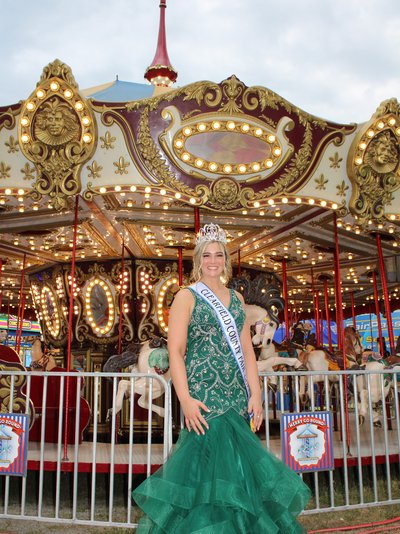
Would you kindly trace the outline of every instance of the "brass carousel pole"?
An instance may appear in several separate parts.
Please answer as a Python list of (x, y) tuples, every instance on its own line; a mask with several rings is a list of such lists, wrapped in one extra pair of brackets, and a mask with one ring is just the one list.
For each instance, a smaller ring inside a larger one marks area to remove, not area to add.
[[(69, 300), (68, 334), (67, 351), (67, 372), (70, 372), (71, 368), (71, 350), (72, 334), (73, 312), (74, 292), (76, 247), (77, 237), (78, 216), (79, 198), (78, 193), (75, 198), (74, 224), (73, 229), (73, 242), (71, 262), (71, 276)], [(69, 397), (70, 377), (67, 375), (66, 382), (65, 405), (65, 412), (64, 449), (64, 455), (63, 459), (67, 461), (68, 424), (69, 402)]]
[(237, 251), (237, 275), (240, 276), (241, 276), (241, 255), (240, 246)]

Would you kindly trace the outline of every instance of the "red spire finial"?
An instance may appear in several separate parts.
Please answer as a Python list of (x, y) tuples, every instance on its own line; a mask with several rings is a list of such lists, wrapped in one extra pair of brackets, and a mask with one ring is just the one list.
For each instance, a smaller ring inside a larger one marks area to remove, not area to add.
[(169, 87), (176, 81), (178, 74), (171, 64), (168, 55), (166, 42), (165, 19), (166, 0), (160, 0), (160, 19), (157, 48), (154, 58), (150, 66), (146, 70), (144, 76), (148, 81), (154, 85), (159, 86)]

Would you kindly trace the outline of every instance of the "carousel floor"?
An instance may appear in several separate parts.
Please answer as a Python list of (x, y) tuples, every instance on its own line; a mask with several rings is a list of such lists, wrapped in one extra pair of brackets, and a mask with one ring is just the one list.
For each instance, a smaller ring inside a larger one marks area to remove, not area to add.
[[(400, 449), (397, 429), (389, 430), (386, 442), (383, 428), (373, 428), (373, 438), (375, 451), (373, 456), (369, 426), (365, 423), (360, 429), (360, 455), (362, 464), (367, 465), (371, 463), (374, 455), (376, 463), (384, 463), (386, 460), (400, 462)], [(78, 447), (77, 466), (78, 472), (91, 472), (93, 468), (93, 442), (83, 442)], [(112, 468), (111, 461), (112, 448), (110, 443), (97, 443), (96, 452), (96, 472), (110, 472)], [(129, 457), (129, 444), (116, 444), (114, 450), (114, 473), (128, 473)], [(135, 443), (133, 447), (132, 473), (147, 473), (147, 445)], [(49, 470), (57, 470), (57, 443), (45, 443), (42, 469)], [(336, 468), (343, 465), (343, 459), (347, 452), (347, 445), (341, 439), (340, 432), (336, 431), (333, 435), (333, 448)], [(356, 433), (354, 423), (350, 414), (350, 447), (347, 456), (347, 466), (357, 465), (358, 461)], [(40, 460), (41, 451), (39, 442), (30, 442), (28, 448), (28, 469), (37, 470), (41, 469)], [(163, 444), (152, 444), (150, 459), (152, 473), (163, 463)], [(68, 445), (67, 452), (68, 459), (61, 462), (61, 471), (74, 471), (75, 459), (75, 445)], [(269, 448), (277, 457), (281, 458), (281, 443), (279, 437), (270, 439)], [(61, 456), (64, 457), (64, 450), (62, 446)]]

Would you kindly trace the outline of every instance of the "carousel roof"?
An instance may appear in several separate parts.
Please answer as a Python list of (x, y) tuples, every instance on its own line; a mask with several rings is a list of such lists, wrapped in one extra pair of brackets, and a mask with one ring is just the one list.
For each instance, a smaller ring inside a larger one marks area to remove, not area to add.
[[(219, 83), (206, 81), (155, 93), (153, 86), (119, 81), (80, 91), (70, 68), (57, 59), (45, 68), (39, 82), (24, 102), (0, 108), (0, 256), (4, 266), (1, 281), (3, 306), (17, 302), (24, 256), (28, 273), (41, 270), (46, 266), (72, 262), (75, 197), (79, 195), (76, 259), (91, 262), (120, 257), (123, 244), (126, 258), (176, 260), (180, 248), (184, 260), (192, 257), (195, 221), (220, 223), (228, 232), (228, 245), (235, 267), (271, 272), (281, 276), (283, 259), (287, 266), (289, 303), (299, 311), (313, 310), (315, 290), (319, 291), (322, 308), (324, 280), (328, 280), (330, 305), (334, 310), (334, 220), (338, 222), (339, 250), (344, 305), (348, 311), (352, 294), (357, 305), (367, 307), (374, 300), (370, 272), (377, 269), (376, 237), (379, 233), (388, 275), (388, 291), (393, 302), (399, 299), (400, 263), (396, 253), (400, 238), (400, 178), (399, 161), (400, 109), (396, 99), (384, 101), (364, 124), (338, 124), (310, 115), (263, 86), (248, 87), (233, 75)], [(27, 305), (32, 305), (26, 280)]]
[(147, 98), (153, 95), (154, 91), (154, 86), (147, 84), (143, 84), (119, 80), (118, 78), (111, 82), (90, 88), (82, 90), (82, 94), (87, 98), (92, 98), (98, 101), (111, 102), (125, 102)]

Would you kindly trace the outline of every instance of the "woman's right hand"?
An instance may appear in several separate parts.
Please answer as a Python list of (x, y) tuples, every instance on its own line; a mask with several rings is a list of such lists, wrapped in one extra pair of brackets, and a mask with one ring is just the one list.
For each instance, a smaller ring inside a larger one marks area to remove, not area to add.
[(204, 428), (208, 429), (209, 427), (207, 423), (200, 410), (204, 410), (206, 412), (210, 411), (202, 402), (192, 397), (189, 397), (180, 403), (185, 417), (185, 423), (187, 428), (189, 432), (193, 429), (197, 435), (205, 434)]

